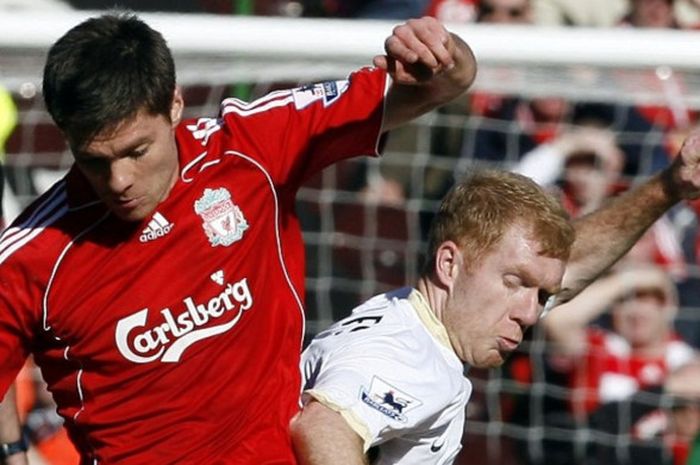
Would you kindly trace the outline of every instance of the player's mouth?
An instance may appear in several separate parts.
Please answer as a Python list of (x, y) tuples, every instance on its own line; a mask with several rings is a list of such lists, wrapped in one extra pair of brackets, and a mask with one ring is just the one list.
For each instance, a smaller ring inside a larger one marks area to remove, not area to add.
[(521, 341), (505, 337), (498, 337), (497, 340), (498, 347), (500, 352), (511, 352), (518, 348)]
[(117, 198), (112, 201), (114, 208), (118, 213), (128, 213), (134, 211), (141, 203), (141, 197), (137, 197), (135, 198), (129, 198), (123, 199)]

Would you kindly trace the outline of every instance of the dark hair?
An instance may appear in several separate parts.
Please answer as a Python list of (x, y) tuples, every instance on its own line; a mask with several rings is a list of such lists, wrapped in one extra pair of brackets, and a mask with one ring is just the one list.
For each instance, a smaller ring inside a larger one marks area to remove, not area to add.
[(43, 91), (46, 107), (57, 125), (64, 133), (73, 147), (82, 147), (101, 131), (110, 129), (144, 109), (153, 115), (162, 114), (169, 119), (175, 86), (175, 68), (171, 53), (162, 35), (130, 13), (113, 13), (87, 20), (68, 31), (50, 48), (44, 70)]

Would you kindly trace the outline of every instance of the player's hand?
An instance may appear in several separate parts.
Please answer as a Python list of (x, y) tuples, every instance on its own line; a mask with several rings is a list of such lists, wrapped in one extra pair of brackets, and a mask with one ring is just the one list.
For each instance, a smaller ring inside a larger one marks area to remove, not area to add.
[(452, 36), (437, 19), (430, 17), (424, 17), (419, 19), (410, 19), (405, 23), (394, 28), (392, 35), (387, 38), (385, 42), (386, 55), (376, 56), (373, 61), (375, 66), (385, 69), (389, 72), (395, 82), (402, 84), (417, 84), (428, 80), (445, 70), (449, 70), (455, 66), (453, 55), (455, 44)]
[(680, 150), (679, 154), (674, 160), (671, 166), (671, 178), (672, 186), (682, 199), (695, 199), (700, 198), (700, 127), (690, 133), (685, 140)]

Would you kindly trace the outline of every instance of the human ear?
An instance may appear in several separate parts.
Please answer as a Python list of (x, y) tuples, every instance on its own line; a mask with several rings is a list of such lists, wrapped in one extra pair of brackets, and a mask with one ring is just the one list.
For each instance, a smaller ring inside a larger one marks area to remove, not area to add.
[(180, 123), (184, 106), (184, 101), (182, 95), (181, 89), (178, 87), (176, 87), (173, 95), (173, 99), (171, 104), (170, 115), (170, 119), (172, 123), (173, 127), (178, 125)]
[(458, 245), (451, 241), (445, 241), (437, 248), (435, 258), (435, 265), (434, 273), (439, 283), (446, 288), (451, 289), (460, 271), (460, 267), (462, 263), (462, 255)]

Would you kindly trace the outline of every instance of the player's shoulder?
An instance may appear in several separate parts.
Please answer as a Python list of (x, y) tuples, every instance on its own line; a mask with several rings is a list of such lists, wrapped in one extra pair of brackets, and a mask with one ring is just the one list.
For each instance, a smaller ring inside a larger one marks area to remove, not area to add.
[(322, 359), (338, 364), (351, 363), (359, 363), (379, 369), (383, 367), (404, 371), (423, 370), (427, 367), (441, 373), (457, 372), (461, 375), (461, 364), (445, 354), (445, 351), (426, 329), (417, 314), (409, 296), (416, 291), (411, 288), (404, 288), (375, 296), (353, 310), (351, 315), (339, 321), (315, 337), (305, 352), (305, 359)]
[(57, 182), (28, 206), (0, 235), (0, 264), (6, 269), (16, 267), (33, 269), (35, 273), (43, 264), (50, 266), (57, 258), (65, 246), (76, 239), (83, 227), (100, 216), (105, 211), (98, 208), (101, 203), (92, 201), (80, 202), (71, 197), (69, 181), (65, 178)]
[(366, 98), (370, 95), (367, 91), (368, 88), (376, 88), (378, 95), (383, 95), (388, 87), (388, 74), (382, 69), (365, 67), (353, 72), (344, 79), (322, 81), (291, 87), (285, 87), (271, 90), (263, 95), (247, 100), (236, 97), (225, 98), (221, 101), (218, 118), (200, 118), (187, 124), (194, 137), (200, 139), (205, 139), (225, 125), (244, 125), (248, 120), (252, 124), (263, 122), (267, 125), (285, 124), (290, 114), (302, 114), (313, 108), (325, 110), (331, 108), (352, 90)]
[(377, 295), (369, 299), (354, 309), (349, 316), (332, 325), (329, 329), (335, 335), (342, 336), (346, 344), (364, 345), (368, 343), (399, 343), (412, 345), (420, 335), (419, 327), (420, 323), (417, 318), (408, 297), (414, 289), (406, 287)]

